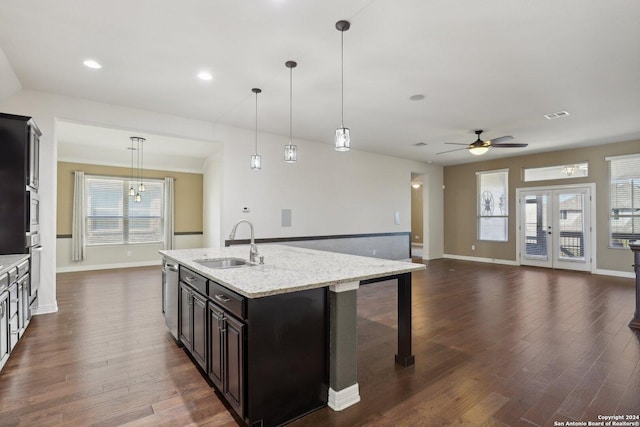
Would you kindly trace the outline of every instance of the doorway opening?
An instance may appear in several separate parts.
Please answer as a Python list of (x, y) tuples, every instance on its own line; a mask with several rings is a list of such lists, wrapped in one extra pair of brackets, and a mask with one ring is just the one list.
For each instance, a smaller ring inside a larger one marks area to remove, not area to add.
[(423, 184), (422, 175), (413, 173), (411, 175), (411, 256), (416, 257), (423, 258), (424, 250), (424, 230), (423, 207)]
[(517, 237), (517, 259), (520, 265), (525, 265), (592, 272), (595, 265), (595, 184), (578, 184), (570, 186), (557, 186), (516, 189), (518, 230)]

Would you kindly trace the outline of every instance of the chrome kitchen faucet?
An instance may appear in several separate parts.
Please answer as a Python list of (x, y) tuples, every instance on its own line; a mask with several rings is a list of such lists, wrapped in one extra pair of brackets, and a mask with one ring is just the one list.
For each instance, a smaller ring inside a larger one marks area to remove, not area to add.
[(258, 252), (254, 237), (254, 228), (251, 222), (243, 219), (238, 221), (233, 227), (231, 232), (229, 236), (229, 240), (234, 240), (237, 228), (240, 223), (247, 223), (250, 227), (251, 231), (250, 240), (251, 238), (249, 261), (252, 262), (256, 262), (256, 257), (258, 256)]

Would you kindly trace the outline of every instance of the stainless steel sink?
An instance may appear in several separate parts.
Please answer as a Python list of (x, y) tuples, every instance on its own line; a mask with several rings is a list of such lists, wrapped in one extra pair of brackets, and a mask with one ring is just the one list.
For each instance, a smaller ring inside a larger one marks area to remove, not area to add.
[(206, 267), (214, 269), (220, 269), (231, 268), (246, 267), (254, 265), (246, 262), (246, 260), (239, 258), (214, 258), (210, 259), (195, 260), (195, 262)]

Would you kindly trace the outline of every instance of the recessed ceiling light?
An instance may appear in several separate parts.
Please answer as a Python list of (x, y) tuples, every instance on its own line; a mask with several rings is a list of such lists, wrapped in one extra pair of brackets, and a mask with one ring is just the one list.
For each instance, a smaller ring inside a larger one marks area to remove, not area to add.
[(545, 118), (549, 120), (551, 120), (562, 117), (566, 117), (566, 116), (570, 115), (569, 112), (565, 111), (560, 111), (556, 112), (550, 113), (544, 115)]
[(204, 81), (211, 81), (213, 78), (212, 74), (206, 71), (203, 71), (198, 74), (198, 78)]
[(91, 59), (86, 59), (88, 60), (84, 60), (83, 63), (86, 67), (94, 69), (101, 69), (102, 67), (102, 65), (95, 60)]
[(425, 97), (425, 95), (421, 94), (417, 94), (410, 96), (409, 100), (416, 101), (423, 100)]

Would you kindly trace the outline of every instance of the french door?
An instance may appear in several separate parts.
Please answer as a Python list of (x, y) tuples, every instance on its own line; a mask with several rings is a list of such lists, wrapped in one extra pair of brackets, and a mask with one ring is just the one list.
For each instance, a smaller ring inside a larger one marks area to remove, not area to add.
[(591, 217), (591, 189), (587, 187), (573, 187), (567, 188), (528, 190), (524, 189), (519, 190), (519, 260), (521, 265), (525, 265), (586, 271), (591, 271), (591, 236), (592, 232)]

